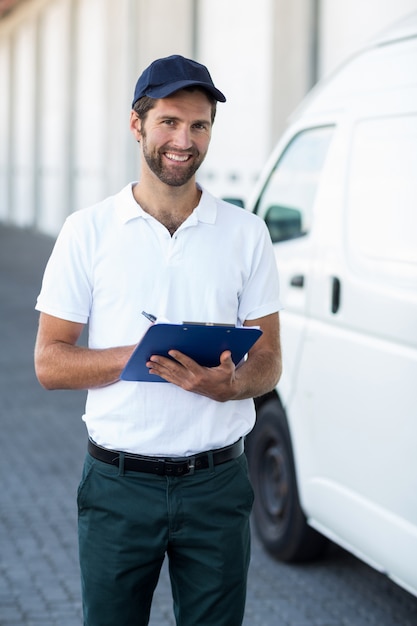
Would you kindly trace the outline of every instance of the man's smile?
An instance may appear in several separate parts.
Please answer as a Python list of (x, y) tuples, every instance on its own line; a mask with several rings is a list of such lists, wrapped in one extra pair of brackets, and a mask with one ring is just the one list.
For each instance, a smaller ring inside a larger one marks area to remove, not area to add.
[(186, 155), (181, 155), (169, 152), (165, 152), (164, 155), (167, 159), (178, 162), (184, 162), (188, 161), (191, 157), (192, 156), (188, 154)]

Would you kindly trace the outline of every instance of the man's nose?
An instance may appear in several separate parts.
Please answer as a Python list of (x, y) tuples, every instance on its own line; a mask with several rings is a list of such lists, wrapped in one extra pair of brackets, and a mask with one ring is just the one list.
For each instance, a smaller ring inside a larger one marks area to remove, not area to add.
[(184, 150), (190, 148), (192, 144), (191, 137), (191, 133), (189, 128), (185, 126), (181, 126), (176, 129), (174, 139), (174, 145), (178, 148)]

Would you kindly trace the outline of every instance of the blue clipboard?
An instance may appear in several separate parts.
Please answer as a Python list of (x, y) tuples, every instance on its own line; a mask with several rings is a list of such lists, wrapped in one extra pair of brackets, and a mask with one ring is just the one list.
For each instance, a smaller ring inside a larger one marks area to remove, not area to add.
[(172, 349), (179, 350), (203, 366), (212, 367), (219, 365), (220, 354), (226, 350), (230, 350), (233, 361), (237, 366), (263, 332), (259, 329), (254, 327), (237, 327), (221, 325), (187, 324), (174, 324), (156, 323), (149, 328), (136, 348), (122, 372), (121, 379), (127, 381), (168, 382), (160, 377), (149, 373), (146, 363), (152, 355), (169, 356), (168, 351)]

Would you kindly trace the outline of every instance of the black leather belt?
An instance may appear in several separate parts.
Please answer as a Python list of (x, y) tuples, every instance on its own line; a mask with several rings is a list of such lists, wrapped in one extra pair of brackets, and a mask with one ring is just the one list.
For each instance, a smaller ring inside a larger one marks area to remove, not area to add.
[[(239, 457), (244, 452), (244, 441), (242, 437), (232, 445), (218, 449), (188, 457), (175, 458), (165, 458), (136, 455), (129, 453), (121, 453), (125, 456), (123, 465), (125, 470), (171, 476), (181, 476), (193, 474), (195, 470), (205, 469), (211, 466), (210, 459), (212, 458), (212, 465), (218, 465)], [(99, 446), (89, 439), (88, 444), (88, 452), (94, 458), (98, 460), (119, 467), (121, 452), (104, 448)]]

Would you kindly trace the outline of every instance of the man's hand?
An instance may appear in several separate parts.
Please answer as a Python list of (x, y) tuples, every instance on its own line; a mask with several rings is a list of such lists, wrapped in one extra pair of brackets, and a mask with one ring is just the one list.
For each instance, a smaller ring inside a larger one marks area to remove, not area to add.
[(279, 314), (275, 313), (252, 321), (245, 322), (244, 326), (259, 326), (262, 331), (262, 335), (255, 343), (248, 354), (248, 358), (237, 367), (233, 364), (230, 351), (224, 351), (220, 356), (219, 366), (209, 368), (201, 366), (192, 359), (180, 352), (175, 350), (169, 352), (170, 358), (155, 355), (150, 357), (147, 366), (151, 375), (155, 374), (185, 390), (199, 394), (220, 402), (256, 397), (266, 393), (274, 388), (280, 377), (282, 368), (279, 332)]
[(147, 363), (151, 375), (157, 375), (169, 382), (177, 385), (185, 390), (209, 397), (214, 400), (221, 402), (233, 399), (236, 393), (235, 385), (236, 375), (236, 368), (232, 360), (230, 351), (224, 351), (220, 356), (220, 364), (215, 367), (207, 367), (201, 366), (195, 361), (179, 351), (171, 350), (169, 354), (171, 358), (153, 355)]

